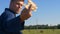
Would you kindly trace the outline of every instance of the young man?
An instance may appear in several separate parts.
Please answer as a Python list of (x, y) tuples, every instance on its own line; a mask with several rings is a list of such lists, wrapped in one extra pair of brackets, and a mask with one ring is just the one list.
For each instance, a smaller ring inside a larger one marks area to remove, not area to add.
[(24, 29), (24, 24), (25, 20), (26, 20), (31, 17), (32, 13), (31, 15), (31, 4), (28, 9), (24, 8), (21, 13), (22, 14), (16, 17), (16, 14), (20, 13), (20, 9), (21, 10), (24, 3), (24, 0), (11, 0), (9, 8), (6, 8), (4, 12), (2, 14), (0, 18), (1, 18), (1, 29), (0, 27), (1, 31), (0, 29), (0, 34), (21, 34), (21, 32), (20, 31)]

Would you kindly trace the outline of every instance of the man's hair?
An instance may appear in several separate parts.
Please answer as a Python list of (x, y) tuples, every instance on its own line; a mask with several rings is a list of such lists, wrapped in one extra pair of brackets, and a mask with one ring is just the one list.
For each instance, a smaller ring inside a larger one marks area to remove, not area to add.
[[(11, 0), (11, 2), (17, 1), (19, 0)], [(21, 0), (19, 1), (23, 1), (25, 0)]]

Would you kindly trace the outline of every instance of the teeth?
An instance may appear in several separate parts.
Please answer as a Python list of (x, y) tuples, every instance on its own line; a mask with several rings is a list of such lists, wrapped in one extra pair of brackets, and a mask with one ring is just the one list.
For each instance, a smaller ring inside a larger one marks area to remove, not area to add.
[(31, 1), (28, 1), (28, 4), (24, 4), (25, 8), (29, 9), (28, 8), (32, 3), (32, 8), (31, 6), (32, 11), (34, 11), (35, 12), (38, 7), (37, 8), (36, 4)]

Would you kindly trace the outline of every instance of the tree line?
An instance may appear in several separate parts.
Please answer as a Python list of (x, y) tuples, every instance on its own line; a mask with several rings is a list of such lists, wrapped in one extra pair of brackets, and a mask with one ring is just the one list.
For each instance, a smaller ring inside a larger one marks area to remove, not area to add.
[(52, 26), (49, 26), (48, 24), (46, 25), (35, 25), (25, 26), (24, 29), (60, 29), (60, 24)]

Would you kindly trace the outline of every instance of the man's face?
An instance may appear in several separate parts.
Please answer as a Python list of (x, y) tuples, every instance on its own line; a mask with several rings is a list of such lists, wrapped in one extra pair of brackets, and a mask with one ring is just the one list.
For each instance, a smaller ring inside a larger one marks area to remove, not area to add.
[(20, 9), (21, 10), (24, 3), (24, 1), (23, 1), (17, 0), (19, 1), (12, 2), (13, 7), (12, 5), (13, 11), (15, 11), (15, 13), (20, 13)]

